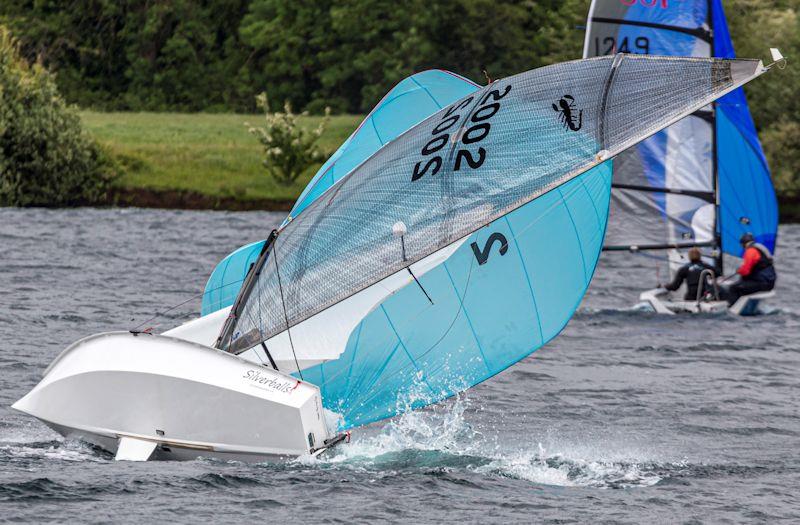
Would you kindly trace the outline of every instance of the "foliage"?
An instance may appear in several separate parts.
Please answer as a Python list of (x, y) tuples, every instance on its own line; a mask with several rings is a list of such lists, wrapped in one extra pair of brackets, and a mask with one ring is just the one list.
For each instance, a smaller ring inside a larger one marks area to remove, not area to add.
[[(122, 166), (120, 177), (113, 182), (114, 188), (125, 194), (131, 191), (195, 193), (214, 198), (235, 197), (237, 201), (270, 201), (289, 205), (296, 198), (315, 171), (313, 167), (302, 174), (292, 186), (282, 185), (266, 174), (262, 165), (263, 151), (243, 126), (243, 122), (259, 123), (264, 114), (109, 112), (82, 111), (80, 115), (85, 127)], [(350, 135), (363, 116), (332, 116), (318, 143), (320, 148), (331, 152)], [(298, 125), (310, 131), (317, 128), (324, 117), (316, 116), (297, 116)]]
[(71, 204), (77, 202), (94, 202), (102, 196), (108, 185), (109, 179), (105, 174), (109, 167), (100, 150), (83, 130), (79, 118), (74, 109), (68, 108), (60, 96), (52, 78), (40, 64), (29, 65), (20, 55), (17, 44), (7, 29), (0, 26), (0, 205), (26, 206)]
[[(258, 105), (264, 110), (265, 122), (265, 127), (250, 127), (249, 132), (256, 136), (264, 148), (265, 157), (263, 161), (263, 165), (277, 182), (286, 186), (291, 186), (301, 174), (314, 164), (324, 161), (328, 155), (318, 147), (317, 142), (324, 132), (330, 118), (330, 108), (326, 109), (325, 116), (316, 129), (309, 131), (298, 124), (298, 116), (292, 112), (291, 103), (286, 101), (284, 105), (284, 112), (270, 113), (267, 94), (263, 93), (257, 97)], [(302, 114), (307, 117), (307, 112)]]
[[(429, 68), (449, 69), (477, 81), (483, 81), (483, 70), (498, 78), (553, 62), (580, 57), (589, 0), (353, 0), (163, 0), (75, 0), (55, 2), (6, 0), (0, 3), (0, 23), (6, 23), (20, 40), (25, 56), (55, 72), (59, 88), (69, 102), (104, 110), (199, 111), (255, 111), (252, 94), (267, 90), (275, 101), (289, 100), (293, 106), (319, 115), (328, 106), (336, 112), (366, 113), (394, 84), (411, 73)], [(724, 6), (738, 55), (766, 58), (767, 47), (779, 47), (790, 60), (786, 70), (773, 73), (745, 87), (757, 129), (767, 137), (776, 137), (792, 123), (800, 123), (800, 66), (794, 62), (800, 55), (800, 9), (797, 0), (724, 0)], [(769, 140), (762, 141), (767, 154), (786, 177), (800, 184), (800, 166)]]
[(769, 126), (761, 135), (761, 139), (764, 143), (769, 145), (766, 152), (775, 188), (779, 195), (786, 197), (800, 197), (800, 177), (798, 171), (800, 167), (800, 123), (792, 121), (782, 121)]

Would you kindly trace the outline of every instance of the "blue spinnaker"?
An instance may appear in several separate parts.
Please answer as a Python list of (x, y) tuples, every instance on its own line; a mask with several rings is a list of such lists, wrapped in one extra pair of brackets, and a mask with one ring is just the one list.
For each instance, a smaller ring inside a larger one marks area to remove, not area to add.
[[(340, 429), (360, 426), (445, 399), (504, 370), (548, 342), (560, 332), (578, 306), (590, 282), (602, 245), (610, 197), (611, 165), (610, 160), (494, 222), (469, 237), (448, 260), (420, 278), (421, 285), (435, 300), (432, 306), (416, 285), (407, 286), (375, 308), (354, 330), (341, 357), (303, 372), (303, 378), (320, 386), (325, 407), (341, 415)], [(474, 249), (488, 257), (480, 265)]]
[[(717, 158), (719, 173), (720, 212), (722, 245), (725, 252), (737, 256), (741, 256), (740, 236), (746, 232), (753, 232), (757, 241), (768, 247), (774, 254), (779, 219), (777, 202), (768, 167), (746, 100), (743, 88), (740, 88), (717, 100)], [(721, 0), (712, 0), (712, 20), (714, 31), (714, 57), (735, 58), (735, 53), (725, 17)]]
[[(665, 248), (669, 245), (721, 247), (724, 252), (736, 256), (742, 255), (738, 237), (746, 231), (753, 232), (758, 240), (773, 250), (778, 221), (776, 200), (768, 169), (742, 89), (738, 88), (720, 99), (712, 112), (710, 107), (675, 124), (616, 158), (610, 220), (606, 245), (615, 247), (648, 246)], [(733, 47), (720, 0), (689, 0), (678, 2), (667, 0), (594, 0), (589, 15), (584, 51), (586, 57), (621, 52), (660, 55), (735, 58)]]
[[(454, 73), (442, 70), (428, 70), (413, 75), (403, 80), (390, 90), (353, 133), (320, 168), (299, 197), (288, 216), (295, 217), (343, 177), (383, 146), (411, 127), (442, 108), (478, 89), (476, 84)], [(213, 271), (206, 285), (201, 308), (201, 315), (207, 315), (232, 304), (240, 288), (250, 264), (256, 260), (264, 241), (242, 246), (224, 258)]]

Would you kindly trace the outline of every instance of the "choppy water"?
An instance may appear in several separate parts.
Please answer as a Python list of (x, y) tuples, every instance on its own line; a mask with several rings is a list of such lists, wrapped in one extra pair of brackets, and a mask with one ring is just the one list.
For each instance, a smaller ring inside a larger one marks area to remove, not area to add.
[[(358, 523), (382, 520), (488, 522), (764, 522), (800, 520), (800, 277), (800, 225), (783, 226), (780, 233), (778, 298), (770, 315), (748, 319), (727, 316), (663, 317), (629, 310), (640, 288), (656, 281), (651, 259), (604, 256), (589, 293), (577, 315), (557, 339), (520, 364), (448, 403), (357, 434), (351, 443), (326, 460), (253, 465), (202, 460), (179, 463), (117, 463), (108, 455), (77, 442), (65, 441), (37, 421), (9, 410), (8, 406), (35, 385), (46, 366), (68, 343), (93, 332), (129, 328), (164, 306), (176, 304), (201, 291), (212, 266), (233, 247), (265, 237), (280, 214), (133, 210), (0, 210), (0, 519), (26, 521), (139, 522), (156, 519), (179, 522), (314, 521)], [(178, 312), (162, 326), (177, 324)]]

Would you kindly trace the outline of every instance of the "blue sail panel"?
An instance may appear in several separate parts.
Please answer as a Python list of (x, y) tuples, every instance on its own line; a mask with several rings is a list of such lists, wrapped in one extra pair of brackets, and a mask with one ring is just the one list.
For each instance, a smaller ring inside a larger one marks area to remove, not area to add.
[(251, 265), (256, 262), (262, 249), (264, 241), (259, 241), (242, 246), (227, 256), (215, 267), (206, 284), (201, 303), (201, 315), (207, 315), (221, 309), (232, 305), (239, 292), (243, 281)]
[(727, 254), (742, 257), (742, 250), (739, 240), (742, 234), (749, 232), (753, 233), (757, 241), (774, 253), (779, 219), (777, 202), (769, 171), (756, 138), (757, 151), (741, 126), (729, 116), (729, 111), (740, 117), (742, 112), (749, 114), (746, 104), (744, 108), (727, 106), (718, 108), (716, 124), (718, 145), (718, 158), (721, 232), (723, 249)]
[[(700, 223), (694, 219), (706, 216), (708, 201), (658, 190), (664, 189), (697, 191), (712, 194), (714, 187), (713, 155), (713, 126), (700, 116), (692, 116), (660, 132), (620, 155), (615, 162), (615, 182), (622, 186), (648, 188), (643, 190), (616, 188), (612, 193), (611, 215), (606, 244), (611, 246), (656, 245), (679, 242), (705, 242), (712, 238), (713, 224)], [(584, 56), (594, 56), (619, 52), (656, 55), (709, 57), (711, 53), (711, 36), (706, 23), (709, 5), (707, 0), (688, 0), (684, 2), (596, 0), (592, 4), (584, 49)]]
[(477, 90), (478, 86), (465, 78), (445, 70), (428, 70), (413, 75), (403, 80), (390, 90), (353, 133), (318, 171), (309, 183), (290, 212), (290, 217), (295, 217), (312, 202), (338, 181), (384, 145), (437, 111), (457, 100)]
[(341, 429), (359, 426), (445, 399), (491, 377), (537, 350), (560, 332), (574, 312), (588, 287), (602, 246), (610, 197), (611, 164), (609, 160), (475, 232), (443, 263), (420, 277), (421, 285), (434, 301), (431, 305), (418, 285), (411, 283), (383, 301), (354, 328), (341, 358), (303, 371), (304, 378), (320, 386), (325, 407), (341, 415)]
[[(767, 163), (746, 100), (743, 89), (739, 88), (717, 101), (717, 155), (721, 208), (720, 212), (722, 247), (726, 253), (736, 256), (742, 255), (739, 239), (744, 232), (752, 232), (757, 240), (774, 252), (778, 225), (778, 206)], [(722, 58), (736, 58), (721, 0), (713, 0), (714, 56)]]

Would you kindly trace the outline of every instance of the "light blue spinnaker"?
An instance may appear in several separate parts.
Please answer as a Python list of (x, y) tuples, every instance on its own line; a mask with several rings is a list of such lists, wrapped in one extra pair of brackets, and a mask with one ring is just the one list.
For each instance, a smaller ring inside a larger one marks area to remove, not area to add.
[[(738, 88), (719, 100), (713, 112), (707, 108), (663, 131), (620, 156), (616, 162), (607, 248), (626, 249), (630, 247), (662, 249), (671, 246), (707, 246), (735, 256), (742, 255), (738, 237), (750, 230), (769, 250), (774, 250), (778, 221), (777, 204), (768, 169), (742, 89)], [(661, 55), (734, 58), (735, 54), (720, 0), (689, 0), (678, 2), (663, 0), (594, 0), (589, 14), (584, 51), (586, 57), (621, 52)]]
[[(353, 133), (320, 168), (299, 197), (288, 216), (295, 217), (339, 180), (383, 146), (411, 127), (442, 108), (478, 89), (476, 84), (454, 73), (442, 70), (427, 70), (406, 78), (390, 90)], [(206, 284), (201, 307), (201, 315), (206, 315), (231, 305), (238, 293), (250, 264), (255, 261), (263, 246), (263, 240), (239, 248), (224, 258), (215, 268)]]
[[(554, 65), (499, 80), (439, 111), (375, 152), (280, 230), (240, 294), (216, 344), (221, 350), (277, 362), (282, 369), (320, 386), (325, 407), (341, 415), (340, 428), (352, 428), (438, 401), (491, 377), (542, 346), (564, 327), (587, 288), (601, 248), (610, 192), (610, 158), (766, 71), (759, 62), (616, 55)], [(649, 102), (654, 95), (660, 99), (656, 107)]]
[(201, 315), (204, 316), (232, 305), (251, 266), (257, 259), (263, 247), (265, 241), (257, 241), (238, 248), (227, 256), (215, 267), (206, 284), (202, 298), (201, 307)]

